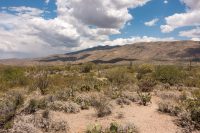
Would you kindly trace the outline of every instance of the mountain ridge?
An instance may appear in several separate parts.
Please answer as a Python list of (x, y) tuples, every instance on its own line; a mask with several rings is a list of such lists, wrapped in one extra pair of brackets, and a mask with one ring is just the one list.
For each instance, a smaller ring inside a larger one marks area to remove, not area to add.
[(2, 64), (17, 64), (21, 65), (32, 64), (60, 64), (65, 63), (78, 64), (88, 62), (111, 64), (122, 63), (133, 61), (146, 62), (177, 62), (179, 61), (184, 62), (189, 60), (200, 61), (200, 41), (167, 41), (165, 42), (141, 42), (132, 44), (128, 44), (120, 46), (109, 46), (107, 45), (103, 46), (99, 46), (82, 50), (64, 54), (51, 55), (51, 56), (39, 58), (31, 59), (20, 59), (0, 60), (1, 65)]
[(188, 60), (192, 58), (199, 58), (200, 56), (200, 42), (194, 41), (171, 41), (169, 42), (143, 42), (131, 44), (129, 44), (121, 46), (113, 46), (115, 47), (109, 46), (100, 46), (100, 49), (97, 47), (92, 48), (62, 55), (51, 56), (51, 57), (41, 59), (40, 61), (43, 62), (62, 61), (74, 63), (94, 62), (95, 63), (117, 63), (123, 61), (183, 61)]

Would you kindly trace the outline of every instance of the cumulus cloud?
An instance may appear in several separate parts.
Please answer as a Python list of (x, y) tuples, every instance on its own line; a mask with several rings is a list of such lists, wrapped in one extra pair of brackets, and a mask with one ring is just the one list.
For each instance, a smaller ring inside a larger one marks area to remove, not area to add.
[(166, 0), (164, 0), (164, 4), (168, 4), (168, 1)]
[(199, 10), (200, 8), (200, 1), (198, 0), (180, 0), (182, 3), (186, 5), (189, 9), (190, 10)]
[(127, 21), (131, 20), (132, 19), (132, 15), (128, 12), (128, 8), (133, 8), (144, 5), (144, 4), (148, 2), (150, 0), (107, 0), (105, 1), (99, 0), (57, 0), (58, 11), (59, 15), (63, 16), (73, 16), (73, 18), (86, 25), (93, 25), (98, 27), (99, 28), (116, 28), (118, 29), (123, 27)]
[(145, 25), (151, 27), (151, 26), (155, 26), (156, 24), (159, 20), (160, 19), (156, 18), (154, 19), (153, 19), (149, 21), (144, 23)]
[(45, 2), (47, 5), (50, 1), (51, 0), (45, 0)]
[(198, 27), (196, 28), (191, 30), (183, 31), (180, 32), (179, 35), (184, 37), (195, 38), (200, 38), (200, 28)]
[(111, 40), (105, 42), (106, 45), (120, 45), (131, 44), (141, 42), (150, 42), (165, 41), (172, 41), (176, 40), (172, 37), (168, 38), (158, 38), (154, 37), (142, 36), (144, 37), (134, 36), (136, 37), (124, 38), (119, 38), (111, 41)]
[(200, 38), (193, 38), (190, 40), (195, 41), (200, 41)]
[(185, 4), (187, 8), (186, 13), (177, 13), (171, 16), (169, 16), (165, 18), (166, 22), (166, 25), (161, 25), (161, 31), (165, 33), (171, 32), (172, 31), (177, 28), (187, 26), (196, 26), (200, 25), (200, 1), (198, 0), (181, 0), (181, 2)]
[[(22, 6), (20, 7), (5, 7), (1, 8), (0, 13), (0, 49), (1, 53), (0, 58), (21, 57), (29, 57), (44, 56), (49, 54), (60, 53), (65, 53), (70, 51), (77, 50), (101, 44), (109, 40), (109, 35), (116, 34), (120, 34), (120, 29), (122, 29), (133, 17), (128, 11), (129, 8), (133, 8), (145, 5), (149, 0), (108, 0), (104, 1), (100, 0), (56, 0), (57, 10), (56, 8), (57, 15), (55, 18), (49, 19), (45, 19), (43, 16), (45, 15), (45, 11), (40, 9)], [(50, 0), (44, 0), (48, 4)]]

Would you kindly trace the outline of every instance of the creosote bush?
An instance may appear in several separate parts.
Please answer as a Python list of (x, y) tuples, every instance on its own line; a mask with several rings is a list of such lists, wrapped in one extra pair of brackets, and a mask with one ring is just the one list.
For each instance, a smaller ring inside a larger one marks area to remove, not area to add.
[(179, 83), (183, 83), (182, 82), (185, 77), (185, 73), (184, 73), (181, 68), (174, 66), (157, 66), (155, 70), (154, 77), (155, 75), (155, 79), (163, 83), (169, 83), (170, 85), (174, 85)]
[(13, 87), (22, 86), (26, 86), (28, 82), (27, 77), (25, 75), (23, 68), (17, 67), (5, 67), (7, 68), (0, 69), (0, 84), (2, 84), (6, 87)]
[(143, 64), (139, 66), (138, 65), (137, 72), (137, 79), (139, 79), (139, 80), (143, 78), (146, 74), (152, 73), (154, 69), (152, 65), (148, 64)]
[(90, 125), (88, 126), (86, 132), (84, 133), (137, 133), (138, 131), (136, 127), (133, 125), (135, 124), (129, 123), (125, 125), (121, 125), (115, 122), (110, 123), (110, 126), (109, 126), (104, 129), (103, 128), (102, 126), (98, 124)]
[(151, 102), (151, 94), (150, 93), (138, 92), (137, 92), (140, 100), (140, 104), (145, 105), (143, 106), (147, 106), (147, 104)]
[(8, 94), (1, 98), (0, 101), (0, 130), (1, 128), (5, 128), (7, 129), (12, 127), (13, 118), (14, 118), (16, 114), (16, 110), (23, 104), (24, 100), (23, 96), (18, 92), (14, 91), (12, 92), (8, 92)]
[(100, 98), (98, 99), (94, 99), (92, 102), (92, 104), (95, 109), (97, 113), (98, 118), (99, 117), (102, 117), (110, 115), (112, 112), (111, 106), (109, 101), (106, 97), (100, 96)]
[(181, 112), (181, 108), (179, 107), (178, 106), (166, 101), (162, 101), (164, 102), (160, 102), (158, 105), (158, 109), (160, 112), (167, 113), (174, 116), (179, 116), (177, 115)]
[(81, 72), (86, 73), (88, 73), (93, 69), (94, 65), (92, 62), (90, 62), (83, 64), (83, 65), (81, 69)]
[(140, 83), (138, 84), (140, 91), (145, 92), (152, 92), (154, 88), (155, 84), (156, 86), (156, 81), (152, 79), (144, 79), (138, 82)]
[(106, 78), (113, 84), (120, 85), (130, 83), (134, 83), (135, 79), (133, 74), (131, 73), (129, 73), (127, 72), (127, 68), (123, 68), (124, 67), (120, 68), (114, 68), (108, 71), (106, 75)]
[(184, 102), (186, 109), (186, 110), (190, 115), (191, 122), (192, 120), (195, 124), (198, 130), (199, 128), (200, 130), (200, 89), (197, 90), (196, 89), (193, 93), (193, 98), (186, 99)]
[(49, 86), (49, 80), (47, 74), (43, 74), (40, 76), (39, 77), (36, 82), (37, 87), (40, 89), (42, 95), (46, 94), (48, 90), (47, 90)]
[(38, 109), (38, 105), (39, 105), (37, 100), (33, 99), (32, 98), (29, 102), (29, 104), (27, 108), (25, 110), (26, 113), (30, 114), (35, 113)]
[(75, 113), (75, 114), (80, 112), (80, 106), (77, 104), (73, 102), (65, 102), (59, 101), (55, 101), (51, 103), (50, 102), (49, 108), (56, 111), (62, 111), (66, 113)]

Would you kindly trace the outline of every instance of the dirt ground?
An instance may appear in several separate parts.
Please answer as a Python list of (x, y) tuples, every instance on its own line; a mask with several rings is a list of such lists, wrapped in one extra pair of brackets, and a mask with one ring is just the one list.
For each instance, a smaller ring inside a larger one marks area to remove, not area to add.
[[(135, 103), (131, 103), (131, 105), (126, 105), (122, 107), (118, 105), (114, 106), (112, 115), (105, 117), (101, 118), (97, 118), (95, 114), (95, 110), (92, 108), (88, 110), (82, 110), (80, 113), (76, 114), (68, 114), (60, 112), (53, 112), (54, 119), (58, 119), (63, 120), (68, 122), (70, 128), (70, 132), (73, 133), (81, 133), (85, 131), (88, 125), (96, 123), (96, 124), (100, 124), (104, 127), (108, 126), (112, 122), (116, 122), (121, 124), (130, 123), (134, 123), (140, 133), (180, 133), (180, 129), (174, 124), (173, 120), (175, 120), (175, 117), (170, 116), (166, 114), (159, 113), (157, 110), (158, 106), (157, 105), (158, 98), (153, 98), (151, 104), (147, 106), (142, 106), (138, 104)], [(118, 118), (119, 114), (123, 114), (123, 118)]]

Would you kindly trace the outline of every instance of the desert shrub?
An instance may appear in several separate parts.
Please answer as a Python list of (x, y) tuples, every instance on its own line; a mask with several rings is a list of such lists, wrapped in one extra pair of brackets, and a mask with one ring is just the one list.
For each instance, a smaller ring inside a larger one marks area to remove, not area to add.
[(158, 109), (160, 112), (167, 113), (174, 116), (177, 116), (181, 111), (180, 107), (179, 107), (176, 105), (166, 101), (162, 101), (164, 102), (160, 102), (158, 105)]
[(110, 70), (109, 70), (106, 75), (106, 78), (113, 84), (120, 85), (129, 83), (133, 83), (135, 81), (134, 76), (133, 74), (127, 72), (127, 69), (123, 68), (114, 68)]
[(6, 84), (4, 85), (10, 87), (19, 86), (23, 86), (27, 85), (28, 81), (22, 68), (14, 67), (7, 67), (3, 69), (2, 68), (0, 75), (0, 79), (1, 83)]
[(137, 79), (139, 79), (139, 80), (143, 78), (143, 76), (149, 73), (152, 73), (154, 68), (153, 67), (152, 65), (148, 64), (143, 64), (139, 66), (138, 65), (137, 72)]
[(159, 66), (157, 67), (156, 67), (154, 75), (156, 80), (157, 80), (163, 83), (169, 83), (171, 85), (177, 84), (182, 82), (182, 81), (185, 77), (185, 75), (183, 71), (181, 70), (182, 69), (175, 66)]
[(49, 119), (49, 114), (50, 114), (49, 110), (45, 110), (42, 114), (42, 117), (48, 119)]
[(120, 105), (130, 105), (131, 103), (132, 102), (128, 99), (123, 97), (119, 98), (117, 98), (116, 101), (117, 104)]
[(80, 91), (84, 91), (82, 92), (87, 91), (101, 91), (101, 88), (106, 85), (106, 82), (104, 81), (102, 81), (98, 79), (92, 75), (88, 75), (84, 77), (80, 82), (81, 82)]
[(52, 76), (48, 77), (49, 83), (51, 83), (52, 86), (60, 87), (61, 89), (61, 87), (64, 88), (65, 87), (67, 83), (66, 84), (67, 80), (64, 78), (66, 77), (61, 74), (54, 74), (56, 75), (50, 75)]
[[(33, 126), (38, 128), (44, 132), (57, 133), (64, 133), (68, 132), (69, 128), (68, 123), (64, 121), (60, 120), (53, 120), (50, 112), (46, 111), (41, 111), (43, 112), (36, 112), (38, 113), (34, 115), (32, 119), (34, 119), (30, 121)], [(48, 116), (47, 117), (45, 116), (44, 118), (44, 113), (46, 114), (47, 112)]]
[(89, 73), (93, 68), (94, 64), (90, 62), (89, 62), (85, 64), (84, 63), (81, 69), (81, 72), (85, 73)]
[(129, 123), (125, 125), (121, 125), (115, 122), (111, 122), (113, 123), (110, 123), (110, 125), (104, 129), (103, 129), (101, 125), (96, 124), (88, 126), (87, 131), (86, 129), (86, 133), (136, 133), (138, 132), (135, 126), (133, 125), (135, 124), (131, 124)]
[(134, 125), (134, 124), (129, 123), (125, 125), (119, 125), (118, 123), (114, 122), (110, 124), (110, 126), (106, 131), (106, 133), (137, 133), (138, 132), (135, 126)]
[(35, 113), (38, 109), (38, 101), (33, 99), (32, 98), (29, 102), (29, 105), (26, 107), (25, 112), (29, 114)]
[(195, 122), (191, 120), (191, 114), (189, 112), (185, 111), (181, 113), (176, 121), (176, 124), (181, 127), (182, 127), (182, 129), (183, 133), (190, 133), (196, 130), (200, 130), (200, 124)]
[(140, 104), (144, 105), (145, 106), (149, 103), (151, 102), (151, 94), (150, 93), (146, 93), (140, 92), (138, 90), (138, 95), (140, 100)]
[(118, 98), (122, 96), (122, 89), (118, 87), (111, 87), (113, 86), (110, 87), (106, 90), (104, 92), (107, 96), (113, 99), (114, 99)]
[(55, 101), (49, 105), (49, 108), (56, 111), (63, 111), (67, 113), (76, 113), (80, 112), (80, 106), (78, 104), (71, 102), (67, 102)]
[(184, 82), (184, 85), (191, 87), (200, 87), (200, 71), (199, 67), (195, 68), (194, 68), (190, 71), (186, 71), (187, 76), (186, 74), (187, 78), (185, 78), (183, 84)]
[(37, 103), (37, 107), (40, 109), (45, 109), (49, 106), (47, 105), (53, 101), (50, 101), (50, 99), (44, 98), (43, 98), (41, 99), (36, 101)]
[(185, 101), (185, 105), (188, 112), (190, 112), (191, 116), (191, 120), (195, 122), (200, 124), (200, 89), (199, 89), (193, 92), (193, 98), (188, 99)]
[(159, 91), (161, 92), (157, 92), (157, 96), (161, 98), (163, 100), (171, 100), (176, 101), (180, 100), (180, 98), (181, 94), (176, 91)]
[(103, 131), (102, 126), (97, 124), (93, 124), (95, 125), (89, 125), (86, 130), (86, 133), (102, 133)]
[(118, 123), (114, 122), (110, 124), (110, 126), (109, 131), (113, 133), (117, 133), (119, 129), (119, 127)]
[(138, 96), (136, 92), (123, 91), (121, 95), (121, 97), (125, 98), (133, 102), (136, 102), (138, 100)]
[(13, 93), (9, 93), (0, 99), (0, 128), (8, 128), (12, 127), (12, 121), (16, 113), (16, 110), (23, 104), (24, 100), (24, 99), (20, 93), (18, 92), (11, 92)]
[(122, 131), (120, 132), (125, 133), (138, 133), (138, 129), (136, 127), (133, 123), (129, 123), (125, 125), (124, 124)]
[(59, 100), (64, 101), (73, 100), (75, 96), (75, 90), (73, 89), (67, 89), (65, 90), (66, 89), (58, 91), (55, 95), (56, 99)]
[(144, 79), (140, 81), (139, 82), (138, 84), (140, 91), (145, 92), (149, 92), (153, 91), (154, 87), (156, 84), (155, 80), (151, 79)]
[(80, 108), (84, 110), (85, 109), (89, 109), (89, 106), (91, 106), (91, 101), (92, 99), (88, 96), (85, 94), (86, 95), (82, 94), (84, 95), (78, 95), (75, 100), (77, 104), (78, 104), (82, 107)]
[(99, 117), (103, 117), (111, 114), (112, 112), (111, 106), (109, 100), (105, 97), (100, 97), (99, 99), (95, 99), (92, 101), (92, 105), (93, 105), (97, 113), (98, 118)]
[(91, 91), (93, 89), (88, 85), (85, 85), (81, 86), (80, 90), (84, 92), (87, 91)]
[(47, 74), (43, 74), (40, 76), (39, 77), (36, 82), (37, 88), (39, 88), (41, 92), (42, 95), (46, 94), (48, 90), (47, 91), (49, 84), (49, 80), (47, 76)]
[[(187, 78), (183, 81), (185, 82), (183, 82), (185, 86), (192, 87), (200, 87), (200, 76), (198, 75), (194, 75), (192, 76), (187, 76)], [(193, 78), (193, 76), (194, 76), (194, 77)]]

